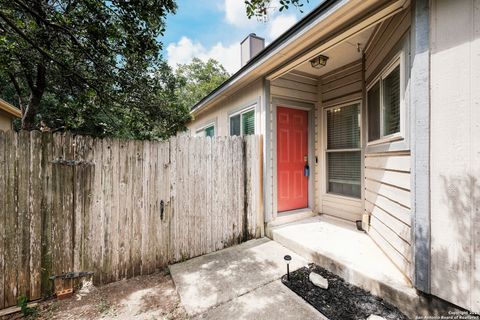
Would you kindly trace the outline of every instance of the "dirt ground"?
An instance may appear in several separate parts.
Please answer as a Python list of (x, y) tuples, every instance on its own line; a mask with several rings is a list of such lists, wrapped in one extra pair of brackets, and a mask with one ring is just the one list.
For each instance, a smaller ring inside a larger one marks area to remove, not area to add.
[(124, 280), (99, 287), (87, 287), (79, 293), (75, 293), (73, 297), (62, 301), (54, 300), (42, 302), (37, 309), (38, 313), (33, 317), (29, 317), (35, 319), (79, 319), (143, 319), (147, 320), (154, 319), (187, 319), (187, 315), (181, 304), (172, 279), (168, 273), (164, 272), (151, 275), (136, 277), (128, 280)]

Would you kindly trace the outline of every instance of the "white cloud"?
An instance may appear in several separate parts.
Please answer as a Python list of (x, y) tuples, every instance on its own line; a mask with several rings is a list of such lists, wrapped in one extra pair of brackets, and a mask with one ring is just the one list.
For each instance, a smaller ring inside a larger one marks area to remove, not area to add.
[(224, 4), (225, 16), (225, 20), (230, 24), (236, 27), (246, 29), (253, 28), (260, 23), (254, 18), (248, 20), (246, 13), (245, 5), (244, 1), (240, 0), (225, 0)]
[[(197, 40), (184, 36), (177, 42), (169, 44), (166, 49), (167, 53), (168, 63), (172, 68), (176, 68), (177, 64), (181, 64), (190, 63), (195, 56), (205, 62), (210, 58), (217, 60), (225, 67), (228, 72), (233, 73), (237, 71), (240, 67), (240, 41), (248, 34), (254, 32), (258, 35), (266, 38), (266, 44), (274, 40), (297, 22), (297, 18), (295, 14), (283, 14), (274, 9), (279, 7), (278, 0), (272, 0), (271, 5), (271, 11), (266, 22), (259, 22), (256, 18), (248, 19), (245, 12), (245, 5), (243, 0), (219, 0), (219, 9), (225, 12), (225, 17), (224, 30), (219, 36), (224, 40), (207, 46)], [(234, 39), (240, 34), (240, 38)]]
[(203, 61), (207, 61), (210, 57), (220, 62), (225, 67), (228, 72), (233, 73), (237, 71), (240, 67), (240, 47), (239, 43), (234, 43), (229, 45), (225, 45), (221, 42), (217, 43), (210, 48), (206, 48), (199, 42), (195, 42), (187, 37), (183, 37), (176, 43), (170, 43), (167, 47), (167, 56), (169, 65), (173, 68), (176, 68), (177, 64), (181, 64), (190, 63), (195, 56)]
[(296, 23), (298, 19), (296, 15), (291, 13), (288, 14), (280, 13), (278, 9), (280, 5), (278, 0), (272, 0), (270, 4), (266, 23), (259, 21), (254, 17), (248, 19), (246, 15), (244, 2), (240, 0), (224, 0), (224, 5), (222, 9), (225, 13), (225, 22), (239, 30), (244, 30), (246, 35), (254, 31), (258, 35), (272, 41)]
[(278, 15), (274, 17), (268, 22), (268, 37), (273, 40), (275, 39), (291, 27), (297, 22), (297, 17), (294, 15)]

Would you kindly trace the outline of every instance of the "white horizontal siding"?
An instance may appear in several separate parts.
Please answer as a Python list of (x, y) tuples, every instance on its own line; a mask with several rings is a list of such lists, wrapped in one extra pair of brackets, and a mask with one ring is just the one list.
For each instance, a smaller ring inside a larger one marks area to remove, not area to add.
[(295, 100), (311, 102), (317, 102), (317, 85), (315, 81), (311, 79), (297, 75), (289, 74), (276, 79), (271, 82), (271, 95), (274, 96), (290, 100)]
[(384, 153), (383, 157), (366, 155), (365, 162), (365, 211), (371, 215), (371, 224), (369, 233), (376, 242), (382, 249), (397, 265), (406, 275), (410, 275), (411, 261), (411, 245), (410, 176), (410, 156), (394, 154), (390, 155)]
[(329, 73), (321, 78), (321, 86), (322, 106), (328, 106), (339, 104), (356, 99), (361, 99), (363, 86), (362, 81), (362, 65), (361, 61), (357, 61)]
[(407, 9), (386, 20), (378, 27), (367, 47), (365, 53), (365, 66), (366, 68), (365, 77), (368, 83), (383, 66), (386, 60), (389, 60), (396, 52), (391, 51), (396, 47), (398, 43), (410, 28), (411, 20), (410, 10)]
[[(380, 154), (366, 154), (364, 163), (365, 189), (365, 212), (371, 215), (369, 234), (376, 243), (406, 276), (410, 277), (411, 273), (412, 252), (411, 243), (411, 211), (410, 194), (411, 184), (410, 179), (411, 165), (409, 152), (387, 152)], [(399, 50), (402, 39), (409, 30), (411, 22), (410, 9), (406, 9), (381, 23), (376, 29), (365, 50), (365, 78), (367, 84), (371, 82), (382, 68), (388, 63)]]

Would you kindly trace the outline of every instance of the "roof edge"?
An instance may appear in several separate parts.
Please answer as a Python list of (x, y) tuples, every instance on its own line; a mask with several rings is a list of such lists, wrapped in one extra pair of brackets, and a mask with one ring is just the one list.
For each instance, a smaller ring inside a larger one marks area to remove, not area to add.
[(16, 117), (21, 118), (22, 114), (20, 109), (19, 109), (2, 99), (0, 99), (0, 110), (1, 110), (7, 113)]
[(206, 103), (211, 98), (220, 93), (225, 87), (236, 79), (258, 61), (274, 50), (291, 36), (302, 29), (306, 25), (313, 20), (320, 14), (332, 7), (338, 2), (342, 0), (325, 0), (324, 2), (286, 31), (261, 51), (251, 59), (241, 68), (219, 86), (191, 107), (190, 114), (200, 110), (202, 104)]

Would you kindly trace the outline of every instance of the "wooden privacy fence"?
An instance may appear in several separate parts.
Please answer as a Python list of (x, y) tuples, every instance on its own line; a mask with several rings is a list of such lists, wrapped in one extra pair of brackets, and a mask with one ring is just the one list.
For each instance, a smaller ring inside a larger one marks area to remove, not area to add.
[(133, 276), (150, 273), (169, 264), (224, 248), (261, 235), (263, 231), (261, 179), (261, 136), (237, 137), (199, 138), (180, 136), (164, 142), (111, 139), (95, 139), (90, 137), (23, 131), (19, 133), (0, 132), (0, 309), (16, 304), (18, 296), (25, 295), (32, 300), (51, 293), (50, 275), (73, 271), (93, 271), (95, 284), (102, 284)]

